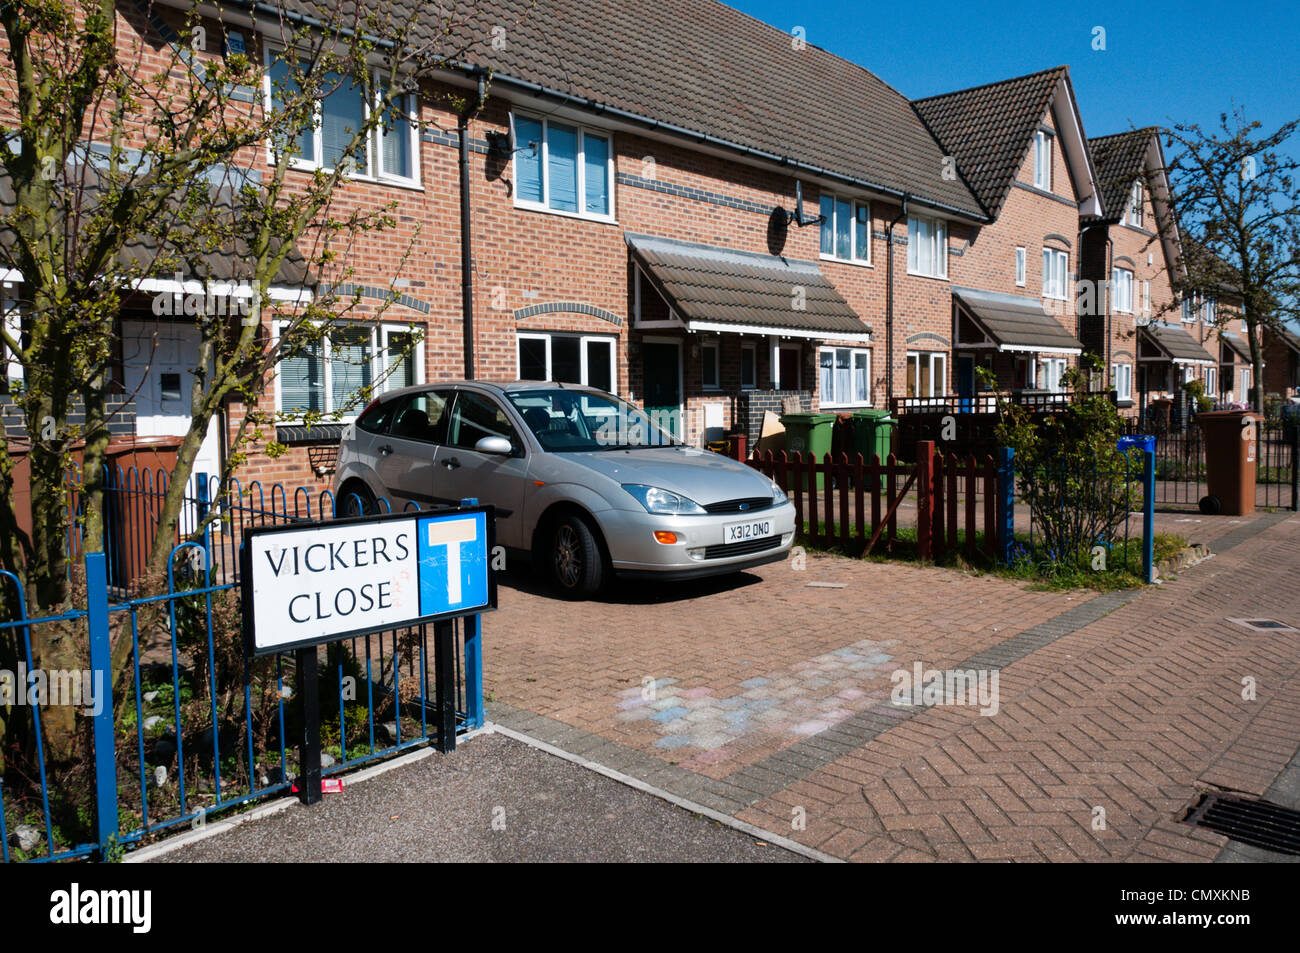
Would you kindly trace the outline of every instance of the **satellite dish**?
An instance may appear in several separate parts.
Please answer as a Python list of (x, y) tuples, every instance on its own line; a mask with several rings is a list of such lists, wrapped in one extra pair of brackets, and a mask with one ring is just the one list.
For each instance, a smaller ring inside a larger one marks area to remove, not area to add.
[(806, 218), (804, 214), (802, 192), (802, 184), (800, 180), (796, 180), (796, 209), (793, 214), (787, 213), (788, 220), (800, 227), (805, 227), (811, 225), (820, 225), (824, 220), (826, 216), (820, 214), (811, 218)]

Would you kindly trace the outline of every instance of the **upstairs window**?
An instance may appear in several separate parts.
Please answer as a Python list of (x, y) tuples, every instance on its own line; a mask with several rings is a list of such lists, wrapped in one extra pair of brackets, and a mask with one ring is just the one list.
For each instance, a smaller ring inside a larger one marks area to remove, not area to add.
[(1015, 282), (1017, 286), (1022, 287), (1026, 285), (1026, 249), (1018, 246), (1015, 250)]
[(578, 126), (548, 119), (516, 115), (513, 120), (518, 151), (514, 155), (516, 200), (517, 206), (541, 209), (589, 218), (612, 220), (613, 159), (610, 136)]
[(1125, 214), (1125, 223), (1135, 227), (1143, 227), (1143, 212), (1144, 192), (1141, 180), (1134, 182), (1131, 189)]
[(823, 193), (820, 202), (821, 218), (821, 257), (865, 263), (870, 263), (870, 214), (867, 204)]
[(1041, 130), (1035, 134), (1034, 149), (1033, 183), (1035, 187), (1050, 192), (1052, 184), (1052, 136), (1045, 131)]
[(1112, 274), (1112, 283), (1114, 299), (1113, 304), (1114, 310), (1124, 313), (1133, 313), (1133, 271), (1121, 268), (1114, 268)]
[(1068, 252), (1049, 248), (1043, 248), (1043, 260), (1042, 297), (1063, 300), (1067, 300), (1068, 270)]
[[(390, 78), (377, 72), (372, 78), (372, 97), (353, 80), (338, 74), (325, 74), (321, 96), (313, 123), (292, 136), (272, 144), (273, 157), (287, 153), (292, 166), (303, 169), (332, 171), (343, 158), (355, 135), (381, 106), (390, 89)], [(354, 177), (399, 181), (411, 184), (418, 182), (418, 143), (416, 122), (417, 98), (410, 92), (395, 95), (374, 129), (351, 159)], [(293, 94), (299, 88), (287, 62), (281, 58), (272, 60), (267, 71), (264, 91), (269, 109), (284, 108), (286, 94)]]
[(938, 278), (947, 278), (947, 257), (946, 224), (942, 220), (910, 215), (908, 222), (908, 273), (917, 275)]

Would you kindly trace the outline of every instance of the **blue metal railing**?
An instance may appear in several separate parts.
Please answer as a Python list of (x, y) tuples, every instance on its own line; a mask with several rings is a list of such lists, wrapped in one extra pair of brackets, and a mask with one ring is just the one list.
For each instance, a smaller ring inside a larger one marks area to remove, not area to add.
[[(166, 474), (118, 470), (107, 484), (105, 552), (83, 554), (87, 607), (50, 617), (27, 618), (25, 594), (17, 577), (1, 570), (13, 589), (15, 618), (0, 624), (0, 635), (17, 631), (27, 672), (37, 671), (31, 647), (35, 627), (68, 625), (86, 642), (90, 679), (102, 685), (99, 710), (91, 714), (91, 791), (53, 790), (42, 712), (56, 697), (10, 710), (31, 710), (26, 750), (6, 750), (0, 781), (0, 839), (2, 859), (53, 860), (105, 854), (180, 825), (204, 823), (211, 814), (289, 790), (291, 722), (296, 713), (285, 692), (292, 653), (251, 661), (244, 656), (238, 629), (239, 544), (247, 527), (335, 517), (333, 494), (274, 484), (268, 493), (258, 482), (217, 495), (215, 481), (200, 473), (192, 482), (167, 564), (165, 592), (148, 594), (145, 568), (167, 488)], [(331, 735), (324, 747), (337, 753), (327, 776), (437, 739), (436, 719), (428, 719), (432, 659), (422, 625), (330, 644), (337, 708), (323, 705), (322, 718)], [(483, 725), (480, 619), (472, 616), (456, 621), (455, 700), (458, 733)], [(38, 828), (40, 847), (16, 857), (9, 840), (20, 824)], [(116, 639), (129, 639), (129, 666), (113, 689), (111, 654)], [(94, 830), (66, 827), (77, 806), (92, 809)]]

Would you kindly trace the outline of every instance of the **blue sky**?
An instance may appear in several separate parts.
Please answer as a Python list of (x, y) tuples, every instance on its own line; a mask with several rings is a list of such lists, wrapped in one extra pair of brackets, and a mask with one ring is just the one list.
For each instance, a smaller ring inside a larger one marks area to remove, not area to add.
[[(869, 0), (809, 0), (802, 4), (764, 0), (726, 0), (730, 5), (788, 32), (801, 25), (809, 42), (862, 65), (911, 98), (973, 86), (1068, 63), (1088, 136), (1104, 135), (1140, 126), (1191, 120), (1209, 127), (1234, 100), (1269, 130), (1300, 114), (1300, 3), (1214, 3), (1192, 0), (1180, 3), (1096, 2), (983, 3), (978, 0), (880, 3)], [(1106, 50), (1093, 51), (1093, 28), (1105, 28)], [(1300, 154), (1299, 140), (1290, 151)]]

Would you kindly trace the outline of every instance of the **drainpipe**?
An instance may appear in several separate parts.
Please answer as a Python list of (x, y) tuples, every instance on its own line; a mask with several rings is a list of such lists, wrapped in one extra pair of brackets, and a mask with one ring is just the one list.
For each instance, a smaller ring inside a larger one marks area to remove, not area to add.
[(893, 395), (894, 361), (894, 332), (893, 328), (894, 306), (894, 250), (893, 233), (896, 226), (907, 217), (910, 194), (905, 192), (902, 196), (900, 214), (887, 225), (887, 277), (886, 322), (886, 409), (889, 409), (889, 402)]
[(464, 372), (465, 378), (471, 380), (475, 378), (473, 308), (473, 267), (472, 263), (470, 181), (468, 141), (468, 122), (482, 107), (485, 96), (485, 78), (479, 74), (474, 102), (458, 114), (458, 156), (460, 195), (460, 225)]

